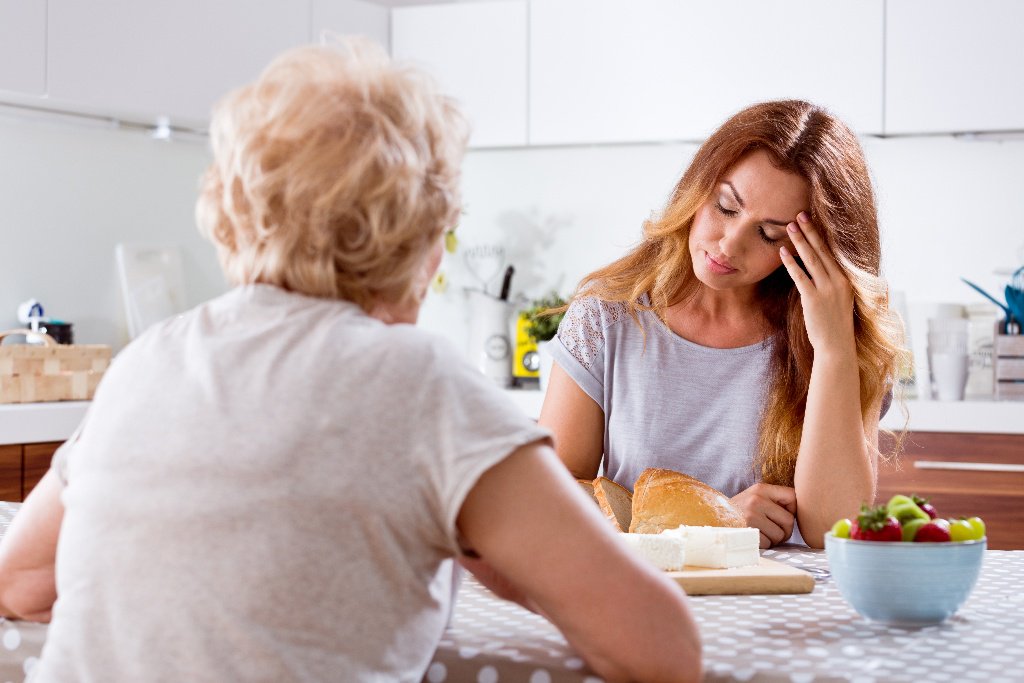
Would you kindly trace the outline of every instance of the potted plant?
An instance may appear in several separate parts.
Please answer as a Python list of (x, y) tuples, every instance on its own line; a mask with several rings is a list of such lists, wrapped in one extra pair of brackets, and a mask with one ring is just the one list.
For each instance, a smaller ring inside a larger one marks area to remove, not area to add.
[(552, 364), (552, 358), (547, 346), (554, 337), (564, 314), (567, 302), (556, 291), (531, 302), (530, 308), (525, 312), (529, 323), (526, 329), (536, 342), (539, 359), (539, 379), (541, 391), (545, 391)]

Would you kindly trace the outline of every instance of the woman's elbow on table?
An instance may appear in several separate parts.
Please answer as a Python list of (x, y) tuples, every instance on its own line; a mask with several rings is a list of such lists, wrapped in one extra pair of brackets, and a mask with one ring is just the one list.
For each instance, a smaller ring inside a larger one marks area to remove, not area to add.
[(38, 571), (32, 572), (0, 572), (0, 616), (16, 619), (46, 623), (50, 621), (52, 606), (56, 596), (50, 588), (53, 584), (53, 572)]
[[(699, 636), (689, 626), (687, 620), (666, 625), (663, 637), (659, 639), (659, 648), (653, 653), (642, 647), (633, 650), (624, 642), (616, 662), (599, 654), (590, 653), (586, 660), (594, 672), (610, 683), (615, 682), (639, 681), (655, 683), (689, 683), (702, 680), (703, 668)], [(624, 658), (622, 653), (628, 653)]]

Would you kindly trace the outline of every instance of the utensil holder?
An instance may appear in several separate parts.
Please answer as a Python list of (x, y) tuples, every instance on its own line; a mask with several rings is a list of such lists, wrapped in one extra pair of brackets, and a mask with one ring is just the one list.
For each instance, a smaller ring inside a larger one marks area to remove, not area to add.
[(1009, 335), (999, 334), (995, 336), (994, 351), (995, 395), (996, 400), (1024, 400), (1024, 335)]

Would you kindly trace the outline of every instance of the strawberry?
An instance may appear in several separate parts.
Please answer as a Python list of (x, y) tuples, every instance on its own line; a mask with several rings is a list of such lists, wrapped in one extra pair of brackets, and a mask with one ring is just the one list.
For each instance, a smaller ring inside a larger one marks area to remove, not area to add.
[(913, 542), (951, 542), (950, 524), (945, 520), (939, 519), (934, 520), (921, 526), (913, 537)]
[(937, 519), (937, 512), (934, 506), (931, 505), (928, 499), (923, 498), (913, 494), (911, 497), (921, 510), (928, 514), (931, 519)]
[(902, 532), (900, 524), (896, 517), (889, 515), (886, 504), (873, 508), (862, 504), (860, 513), (851, 528), (850, 538), (855, 540), (897, 542), (902, 541)]

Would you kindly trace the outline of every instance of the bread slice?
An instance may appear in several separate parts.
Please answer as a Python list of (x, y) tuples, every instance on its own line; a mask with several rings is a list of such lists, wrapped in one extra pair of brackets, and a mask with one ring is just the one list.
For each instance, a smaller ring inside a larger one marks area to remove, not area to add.
[(593, 480), (594, 496), (603, 512), (615, 525), (619, 531), (628, 532), (632, 516), (632, 494), (626, 489), (611, 479), (601, 476)]
[(724, 494), (693, 477), (667, 469), (649, 468), (641, 473), (634, 486), (629, 533), (656, 533), (682, 525), (726, 527), (747, 527), (746, 522), (739, 511)]
[(592, 481), (588, 480), (580, 479), (576, 479), (577, 482), (589, 497), (595, 501), (595, 503), (598, 503), (597, 499), (595, 495), (594, 486)]

